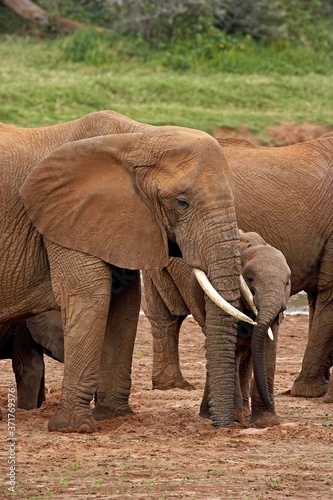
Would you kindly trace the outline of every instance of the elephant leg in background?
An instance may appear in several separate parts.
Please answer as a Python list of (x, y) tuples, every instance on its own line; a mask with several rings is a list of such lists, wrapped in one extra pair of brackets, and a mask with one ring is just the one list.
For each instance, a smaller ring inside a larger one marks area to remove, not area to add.
[(170, 315), (170, 319), (165, 318), (157, 323), (153, 321), (151, 325), (151, 330), (153, 337), (153, 364), (152, 379), (153, 389), (166, 390), (177, 388), (187, 390), (192, 390), (196, 388), (183, 377), (180, 366), (179, 351), (179, 335), (181, 326), (186, 316), (174, 316)]
[(96, 405), (93, 415), (96, 420), (111, 419), (123, 415), (134, 413), (129, 405), (129, 400), (131, 384), (131, 373), (133, 353), (141, 302), (140, 276), (138, 271), (130, 271), (113, 267), (113, 275), (112, 296), (103, 347), (98, 383)]
[(280, 423), (279, 419), (275, 412), (274, 393), (274, 382), (276, 366), (277, 349), (279, 329), (279, 324), (282, 319), (282, 313), (274, 322), (271, 327), (273, 332), (274, 339), (273, 341), (267, 337), (266, 341), (265, 358), (267, 382), (270, 399), (272, 403), (272, 409), (268, 411), (264, 408), (257, 390), (254, 380), (252, 381), (251, 396), (251, 417), (250, 422), (253, 423), (257, 427), (269, 427), (277, 425)]
[(309, 296), (315, 300), (310, 300), (310, 326), (308, 342), (304, 355), (302, 363), (302, 368), (292, 387), (291, 392), (292, 396), (315, 397), (323, 396), (327, 392), (328, 388), (329, 369), (332, 365), (333, 359), (333, 253), (333, 242), (327, 242), (325, 250), (320, 266), (318, 282), (318, 291), (315, 297)]
[(50, 431), (75, 432), (92, 432), (97, 430), (97, 424), (92, 415), (90, 404), (96, 391), (105, 331), (110, 307), (111, 287), (111, 267), (99, 259), (83, 253), (61, 247), (45, 239), (45, 244), (48, 254), (53, 292), (58, 305), (61, 309), (62, 319), (64, 330), (64, 351), (65, 355), (64, 372), (61, 400), (55, 412), (51, 417), (48, 427)]
[(45, 400), (45, 396), (44, 375), (45, 371), (43, 355), (43, 348), (34, 341), (28, 328), (25, 321), (19, 323), (7, 326), (12, 330), (12, 351), (11, 355), (13, 370), (15, 374), (17, 389), (17, 402), (18, 408), (27, 409), (27, 410), (40, 407)]
[[(174, 282), (166, 271), (147, 271), (143, 273), (143, 280), (145, 292), (145, 313), (151, 324), (151, 331), (153, 338), (153, 359), (152, 382), (153, 389), (166, 390), (177, 388), (188, 390), (193, 390), (194, 386), (184, 379), (180, 368), (179, 349), (179, 335), (181, 326), (186, 316), (190, 313)], [(165, 294), (173, 308), (177, 303), (177, 310), (183, 314), (174, 314), (166, 304), (161, 295), (161, 293)], [(162, 282), (164, 288), (167, 283), (167, 289), (162, 291), (157, 288)]]

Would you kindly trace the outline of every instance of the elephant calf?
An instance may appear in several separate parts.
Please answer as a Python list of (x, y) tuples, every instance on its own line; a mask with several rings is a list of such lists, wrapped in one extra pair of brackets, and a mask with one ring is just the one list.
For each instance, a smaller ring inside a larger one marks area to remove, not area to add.
[[(235, 419), (242, 422), (250, 415), (249, 398), (251, 393), (251, 422), (260, 427), (276, 425), (279, 421), (275, 411), (273, 394), (278, 330), (290, 292), (290, 270), (282, 253), (268, 244), (256, 233), (240, 233), (242, 273), (254, 297), (254, 301), (258, 311), (256, 328), (244, 322), (238, 322), (238, 334), (236, 350), (236, 382)], [(164, 390), (174, 388), (193, 389), (192, 385), (184, 379), (180, 369), (178, 346), (180, 326), (188, 314), (192, 314), (205, 334), (205, 300), (202, 290), (198, 285), (190, 267), (180, 258), (171, 258), (168, 267), (158, 271), (143, 271), (143, 278), (145, 293), (145, 313), (151, 324), (153, 339), (153, 371), (152, 376), (153, 388)], [(208, 380), (200, 409), (200, 415), (209, 418), (208, 395)], [(268, 339), (267, 332), (270, 326), (273, 332), (274, 341)], [(250, 390), (253, 365), (255, 382)], [(244, 311), (250, 314), (246, 305), (242, 303)]]

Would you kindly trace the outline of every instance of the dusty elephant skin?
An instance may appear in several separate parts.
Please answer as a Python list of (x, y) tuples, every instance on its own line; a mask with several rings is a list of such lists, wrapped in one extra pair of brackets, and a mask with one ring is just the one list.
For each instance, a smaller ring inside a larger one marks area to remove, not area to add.
[[(34, 129), (24, 129), (0, 124), (1, 185), (6, 187), (1, 192), (0, 323), (14, 322), (48, 310), (61, 309), (64, 332), (65, 365), (61, 401), (49, 422), (49, 430), (60, 431), (93, 432), (97, 427), (96, 420), (132, 413), (128, 401), (131, 384), (131, 364), (140, 303), (139, 269), (163, 268), (168, 262), (168, 240), (175, 242), (187, 264), (205, 271), (216, 290), (234, 306), (238, 305), (240, 268), (239, 243), (232, 189), (232, 175), (217, 141), (204, 132), (177, 127), (156, 127), (139, 123), (112, 111), (101, 111), (68, 123)], [(236, 320), (228, 316), (207, 298), (207, 365), (212, 377), (210, 403), (212, 420), (216, 427), (232, 425), (235, 375)], [(125, 284), (112, 293), (112, 276), (117, 273)], [(99, 398), (93, 416), (89, 405), (97, 387)]]
[[(278, 329), (290, 292), (290, 270), (282, 253), (269, 245), (256, 233), (244, 233), (240, 230), (240, 237), (242, 272), (253, 294), (258, 313), (256, 328), (241, 321), (238, 325), (238, 335), (236, 353), (236, 377), (235, 420), (245, 423), (250, 412), (249, 401), (252, 366), (252, 349), (255, 378), (256, 383), (252, 385), (251, 398), (251, 422), (260, 427), (271, 426), (279, 423), (274, 404), (274, 382)], [(164, 270), (146, 271), (142, 272), (145, 291), (145, 312), (150, 321), (153, 338), (153, 388), (163, 390), (178, 388), (190, 390), (194, 388), (183, 376), (181, 372), (178, 348), (180, 328), (187, 315), (192, 314), (205, 334), (205, 307), (203, 292), (198, 286), (190, 268), (180, 258), (171, 258), (168, 266)], [(207, 382), (199, 415), (209, 418), (208, 405), (209, 387)], [(269, 326), (274, 332), (274, 341), (268, 339), (267, 333)], [(242, 302), (245, 311), (248, 306)]]
[(333, 150), (333, 139), (331, 133), (315, 140), (284, 147), (259, 147), (242, 140), (222, 139), (218, 140), (234, 173), (236, 185), (235, 203), (238, 223), (242, 229), (258, 231), (266, 241), (283, 252), (291, 269), (292, 295), (304, 289), (308, 293), (310, 310), (309, 337), (303, 360), (301, 372), (294, 383), (291, 392), (293, 396), (320, 397), (327, 393), (324, 402), (333, 402), (333, 379), (329, 382), (329, 370), (333, 362), (333, 216), (332, 208), (333, 178), (332, 172)]

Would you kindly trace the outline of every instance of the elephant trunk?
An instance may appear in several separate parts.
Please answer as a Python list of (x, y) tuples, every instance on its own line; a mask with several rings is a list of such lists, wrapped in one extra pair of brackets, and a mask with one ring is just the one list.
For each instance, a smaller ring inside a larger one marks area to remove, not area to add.
[(252, 348), (253, 366), (254, 378), (259, 396), (265, 409), (270, 410), (273, 408), (273, 403), (270, 398), (267, 379), (266, 368), (266, 342), (272, 342), (268, 337), (268, 330), (283, 307), (280, 297), (272, 297), (266, 296), (261, 303), (259, 312), (256, 320), (257, 324), (254, 328), (252, 340)]
[[(214, 427), (225, 427), (231, 425), (234, 419), (235, 373), (235, 354), (237, 335), (237, 324), (235, 319), (216, 306), (209, 297), (205, 296), (206, 319), (205, 323), (207, 368), (209, 385), (209, 403), (211, 417)], [(214, 224), (214, 230), (205, 235), (206, 258), (209, 263), (207, 267), (207, 274), (211, 283), (220, 295), (235, 307), (239, 307), (240, 264), (237, 226), (232, 213), (228, 222), (223, 225), (219, 224), (218, 229)], [(218, 230), (220, 237), (220, 241), (216, 243), (216, 234)], [(222, 256), (221, 260), (216, 258)]]

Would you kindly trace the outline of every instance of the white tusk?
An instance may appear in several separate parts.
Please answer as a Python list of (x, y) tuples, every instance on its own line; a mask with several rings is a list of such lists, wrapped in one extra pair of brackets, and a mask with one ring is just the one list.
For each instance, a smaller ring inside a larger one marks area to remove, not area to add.
[(250, 318), (234, 307), (221, 297), (211, 284), (208, 279), (207, 275), (201, 270), (194, 268), (193, 271), (196, 278), (198, 282), (210, 299), (223, 310), (237, 319), (251, 324), (256, 326), (256, 323)]
[(268, 335), (271, 340), (274, 341), (274, 337), (271, 327), (269, 327), (268, 330)]
[(258, 311), (255, 305), (253, 298), (253, 296), (244, 278), (241, 274), (240, 276), (240, 287), (241, 293), (244, 299), (249, 306), (253, 313), (256, 315), (258, 314)]

